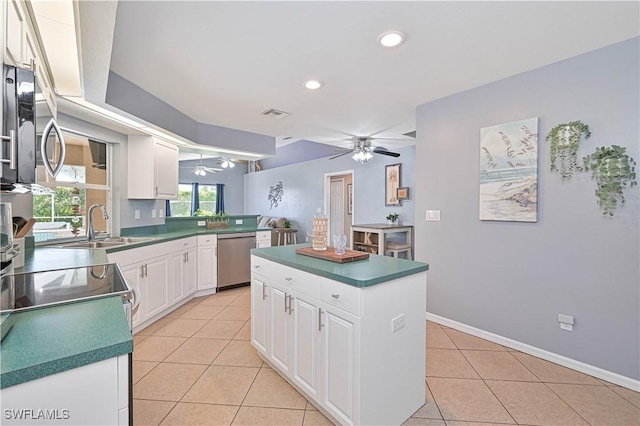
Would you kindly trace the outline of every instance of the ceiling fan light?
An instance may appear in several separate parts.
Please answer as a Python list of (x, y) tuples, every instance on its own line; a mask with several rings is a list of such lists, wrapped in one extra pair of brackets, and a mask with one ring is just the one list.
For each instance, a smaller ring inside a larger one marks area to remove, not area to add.
[(234, 162), (229, 160), (228, 162), (229, 164), (228, 163), (229, 168), (233, 168), (235, 165), (235, 163)]
[(229, 163), (228, 160), (223, 160), (221, 163), (221, 167), (223, 168), (227, 168), (229, 167)]

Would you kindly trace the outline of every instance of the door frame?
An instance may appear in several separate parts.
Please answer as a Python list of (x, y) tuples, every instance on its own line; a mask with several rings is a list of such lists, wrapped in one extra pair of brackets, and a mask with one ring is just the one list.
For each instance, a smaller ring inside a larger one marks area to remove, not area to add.
[[(355, 184), (355, 172), (353, 168), (349, 170), (339, 171), (335, 172), (325, 173), (324, 178), (324, 213), (328, 219), (328, 241), (331, 242), (331, 232), (330, 225), (331, 221), (330, 214), (330, 188), (331, 178), (335, 176), (351, 175), (352, 185), (352, 193), (355, 200), (355, 193), (356, 189)], [(355, 210), (355, 202), (352, 207), (351, 222), (350, 224), (345, 223), (345, 226), (350, 226), (348, 231), (350, 234), (350, 227), (354, 224)]]

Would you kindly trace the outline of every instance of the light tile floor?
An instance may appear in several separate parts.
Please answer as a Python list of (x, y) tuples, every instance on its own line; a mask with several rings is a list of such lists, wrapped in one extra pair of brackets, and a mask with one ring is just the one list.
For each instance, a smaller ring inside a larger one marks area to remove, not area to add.
[[(259, 358), (250, 344), (250, 302), (249, 287), (194, 299), (135, 335), (134, 364), (134, 425), (331, 425), (328, 419)], [(640, 425), (640, 394), (546, 361), (431, 322), (427, 322), (426, 403), (404, 424), (445, 426), (522, 424), (527, 425)]]

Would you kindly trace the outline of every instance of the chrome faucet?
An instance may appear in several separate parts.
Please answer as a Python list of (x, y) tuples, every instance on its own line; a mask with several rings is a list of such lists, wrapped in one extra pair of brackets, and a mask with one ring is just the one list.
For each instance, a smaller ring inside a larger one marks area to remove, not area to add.
[(95, 239), (96, 231), (94, 231), (93, 224), (92, 213), (95, 208), (100, 208), (102, 212), (104, 220), (110, 219), (104, 206), (100, 204), (94, 204), (90, 206), (87, 214), (88, 220), (88, 234), (87, 241), (94, 241)]

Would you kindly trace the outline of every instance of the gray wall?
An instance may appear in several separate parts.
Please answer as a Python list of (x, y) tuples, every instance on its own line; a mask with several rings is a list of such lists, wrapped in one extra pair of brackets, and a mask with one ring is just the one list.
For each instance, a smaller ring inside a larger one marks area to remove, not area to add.
[(261, 168), (264, 170), (316, 159), (332, 156), (340, 153), (340, 148), (333, 146), (314, 142), (306, 140), (301, 140), (277, 148), (275, 156), (266, 158), (260, 161)]
[(270, 136), (212, 125), (200, 123), (120, 76), (113, 72), (109, 72), (106, 96), (106, 103), (128, 113), (199, 144), (269, 155), (275, 154), (275, 138)]
[[(200, 162), (199, 160), (180, 161), (179, 179), (179, 183), (184, 184), (190, 184), (196, 182), (202, 184), (212, 184), (221, 183), (225, 185), (225, 209), (227, 213), (234, 215), (242, 214), (244, 211), (244, 176), (247, 172), (247, 164), (237, 163), (235, 167), (231, 169), (225, 169), (221, 172), (215, 173), (207, 173), (204, 177), (195, 175), (192, 168)], [(219, 168), (218, 159), (204, 159), (201, 163), (208, 167)]]
[[(428, 292), (428, 312), (457, 321), (635, 379), (640, 379), (639, 187), (625, 190), (627, 205), (619, 209), (613, 218), (604, 217), (596, 203), (595, 184), (587, 173), (578, 173), (568, 183), (549, 171), (549, 147), (544, 138), (556, 124), (577, 120), (589, 125), (593, 136), (581, 145), (580, 159), (598, 146), (621, 145), (636, 161), (640, 160), (639, 109), (639, 42), (637, 38), (485, 86), (422, 105), (417, 108), (417, 134), (416, 161), (422, 166), (417, 168), (416, 217), (423, 218), (425, 209), (440, 209), (442, 220), (437, 222), (418, 221), (416, 225), (416, 258), (430, 264)], [(535, 116), (539, 117), (538, 223), (490, 222), (478, 220), (479, 128)], [(576, 324), (572, 333), (559, 330), (558, 313), (574, 315)]]
[[(386, 222), (386, 216), (390, 213), (396, 212), (400, 214), (400, 220), (406, 224), (414, 224), (414, 203), (410, 200), (398, 207), (385, 207), (384, 185), (385, 181), (385, 165), (402, 163), (401, 183), (414, 189), (415, 178), (414, 146), (399, 149), (393, 149), (401, 154), (399, 158), (377, 155), (369, 162), (363, 165), (356, 162), (347, 155), (333, 160), (326, 158), (275, 168), (245, 175), (245, 214), (258, 214), (270, 216), (284, 216), (295, 222), (294, 226), (306, 230), (306, 221), (311, 219), (318, 208), (324, 209), (324, 174), (350, 170), (354, 170), (354, 223), (358, 224)], [(279, 181), (283, 181), (284, 195), (282, 202), (271, 210), (268, 199), (269, 187), (275, 185)]]

